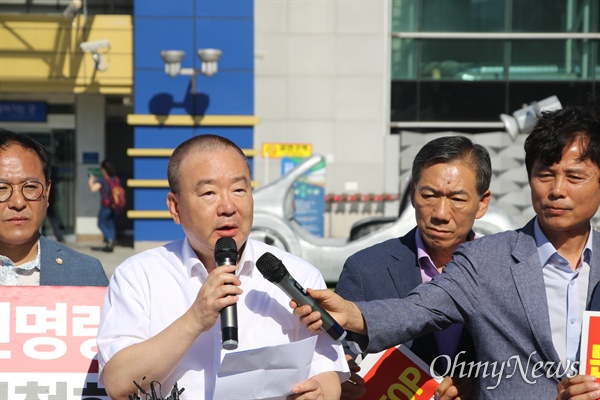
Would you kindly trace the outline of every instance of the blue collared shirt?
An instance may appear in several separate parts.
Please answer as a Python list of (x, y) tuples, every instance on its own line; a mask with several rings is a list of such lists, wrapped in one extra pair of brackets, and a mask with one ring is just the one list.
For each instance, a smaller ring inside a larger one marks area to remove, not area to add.
[(545, 286), (551, 328), (552, 340), (561, 362), (565, 365), (568, 359), (571, 363), (577, 360), (582, 326), (582, 319), (586, 304), (590, 269), (590, 262), (592, 255), (592, 237), (590, 233), (583, 251), (579, 265), (573, 270), (566, 259), (559, 254), (542, 231), (536, 216), (534, 224), (534, 236), (542, 269)]

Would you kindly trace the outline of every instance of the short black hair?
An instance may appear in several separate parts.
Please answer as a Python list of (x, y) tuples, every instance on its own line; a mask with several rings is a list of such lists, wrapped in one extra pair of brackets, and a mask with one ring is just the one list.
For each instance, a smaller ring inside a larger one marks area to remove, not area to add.
[(107, 160), (103, 160), (101, 164), (101, 168), (103, 168), (107, 173), (110, 177), (112, 177), (116, 175), (116, 169), (113, 164), (109, 161)]
[(41, 162), (45, 179), (47, 185), (51, 180), (51, 158), (49, 152), (39, 142), (25, 134), (18, 134), (12, 131), (0, 128), (0, 149), (4, 150), (5, 149), (12, 145), (17, 145), (32, 151), (37, 155)]
[(586, 144), (586, 148), (582, 155), (581, 160), (589, 160), (600, 168), (600, 121), (598, 109), (595, 105), (587, 108), (579, 106), (570, 106), (563, 109), (542, 113), (525, 142), (525, 161), (528, 177), (530, 179), (533, 165), (538, 159), (544, 166), (550, 166), (561, 161), (564, 149), (577, 140), (583, 140)]
[(481, 196), (489, 189), (492, 175), (492, 169), (490, 156), (487, 150), (484, 146), (474, 143), (468, 138), (464, 136), (444, 136), (430, 141), (421, 148), (413, 160), (412, 171), (412, 181), (416, 184), (419, 180), (424, 169), (436, 164), (444, 164), (456, 161), (469, 161), (464, 163), (471, 167), (475, 173), (476, 179), (476, 189), (479, 196)]

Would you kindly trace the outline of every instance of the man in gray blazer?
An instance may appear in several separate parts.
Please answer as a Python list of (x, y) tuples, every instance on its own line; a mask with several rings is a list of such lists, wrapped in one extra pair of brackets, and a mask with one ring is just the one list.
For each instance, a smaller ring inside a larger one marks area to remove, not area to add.
[[(557, 384), (562, 378), (576, 374), (582, 312), (590, 306), (592, 290), (600, 280), (600, 234), (592, 229), (590, 221), (600, 206), (600, 119), (597, 112), (579, 107), (568, 107), (541, 115), (525, 143), (526, 163), (535, 217), (522, 229), (484, 237), (459, 246), (442, 273), (428, 283), (418, 287), (404, 299), (391, 299), (353, 303), (331, 292), (308, 290), (343, 327), (350, 331), (349, 336), (363, 351), (376, 352), (431, 332), (438, 331), (455, 322), (463, 323), (473, 337), (478, 362), (470, 364), (457, 364), (449, 360), (454, 372), (478, 379), (476, 398), (503, 399), (549, 399), (557, 397)], [(293, 311), (311, 331), (320, 328), (320, 315), (304, 305)], [(593, 396), (598, 386), (591, 390)]]
[[(409, 189), (411, 202), (414, 207), (417, 226), (403, 237), (391, 239), (362, 250), (347, 259), (335, 289), (341, 297), (355, 302), (391, 298), (404, 298), (417, 286), (439, 274), (459, 245), (476, 237), (472, 229), (475, 220), (482, 217), (487, 211), (491, 195), (489, 188), (492, 175), (491, 159), (487, 150), (464, 136), (446, 136), (429, 141), (417, 153), (413, 162), (411, 184)], [(404, 344), (427, 364), (436, 369), (444, 369), (442, 355), (453, 357), (460, 354), (460, 359), (467, 362), (474, 360), (474, 346), (469, 334), (460, 324), (454, 324), (441, 332), (431, 333)], [(342, 384), (342, 399), (360, 398), (364, 393), (363, 380), (353, 373), (349, 380)], [(469, 393), (473, 382), (460, 382), (459, 386), (452, 388), (453, 381), (447, 376), (438, 388), (438, 396), (454, 397), (450, 394), (457, 391), (463, 396)], [(432, 364), (437, 357), (437, 365)]]
[(97, 286), (108, 286), (108, 278), (99, 260), (75, 251), (64, 245), (50, 240), (41, 236), (40, 229), (45, 219), (51, 187), (51, 170), (49, 154), (41, 144), (27, 136), (0, 129), (0, 285)]

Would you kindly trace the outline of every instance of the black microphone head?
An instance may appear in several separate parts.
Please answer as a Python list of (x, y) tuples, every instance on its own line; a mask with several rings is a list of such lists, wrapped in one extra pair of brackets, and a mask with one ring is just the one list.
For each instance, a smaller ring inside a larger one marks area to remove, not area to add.
[(260, 257), (256, 262), (256, 267), (266, 279), (273, 283), (279, 283), (288, 273), (287, 269), (281, 261), (271, 253), (267, 252)]
[(214, 253), (214, 257), (217, 264), (221, 265), (228, 259), (234, 264), (236, 264), (238, 256), (237, 247), (236, 243), (234, 239), (230, 237), (221, 237), (216, 241)]

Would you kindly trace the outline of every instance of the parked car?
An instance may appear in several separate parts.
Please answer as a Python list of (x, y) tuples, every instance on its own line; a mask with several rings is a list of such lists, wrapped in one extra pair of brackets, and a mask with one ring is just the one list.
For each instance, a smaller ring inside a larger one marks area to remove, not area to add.
[[(347, 238), (322, 238), (309, 233), (294, 217), (294, 183), (324, 159), (317, 153), (307, 159), (277, 180), (254, 191), (254, 222), (250, 237), (285, 250), (302, 258), (319, 268), (326, 282), (331, 283), (337, 282), (345, 260), (351, 255), (360, 250), (390, 238), (402, 236), (416, 225), (414, 211), (409, 201), (403, 201), (398, 218), (381, 217), (369, 218), (355, 223)], [(474, 229), (480, 236), (519, 228), (517, 222), (504, 210), (491, 204), (484, 217), (475, 221)]]

